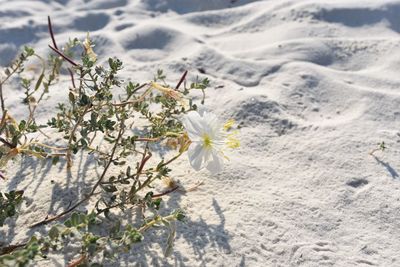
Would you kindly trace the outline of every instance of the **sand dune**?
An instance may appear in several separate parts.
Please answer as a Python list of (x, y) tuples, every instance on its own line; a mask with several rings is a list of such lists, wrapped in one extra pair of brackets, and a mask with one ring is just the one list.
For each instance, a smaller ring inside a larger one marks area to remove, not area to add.
[[(96, 43), (95, 51), (103, 58), (116, 56), (124, 60), (126, 78), (138, 81), (149, 79), (161, 67), (168, 75), (168, 80), (174, 83), (185, 70), (189, 70), (189, 78), (208, 77), (212, 82), (205, 105), (224, 119), (235, 118), (240, 125), (241, 148), (234, 152), (224, 171), (215, 177), (205, 172), (195, 173), (184, 158), (176, 164), (176, 178), (187, 185), (204, 179), (205, 185), (187, 195), (174, 195), (164, 201), (167, 208), (173, 208), (178, 204), (186, 208), (190, 218), (187, 225), (179, 225), (175, 250), (171, 258), (163, 259), (160, 244), (148, 242), (158, 238), (151, 235), (145, 246), (120, 259), (120, 266), (259, 266), (400, 266), (400, 179), (399, 175), (400, 83), (400, 1), (294, 0), (290, 1), (210, 0), (110, 0), (4, 1), (0, 3), (0, 65), (5, 66), (18, 52), (22, 45), (29, 44), (43, 52), (48, 51), (47, 14), (52, 17), (59, 43), (66, 42), (69, 37), (84, 37), (89, 30)], [(52, 168), (50, 164), (27, 160), (16, 162), (7, 172), (8, 182), (0, 181), (0, 190), (24, 189), (33, 199), (23, 207), (17, 220), (0, 230), (0, 243), (24, 241), (26, 236), (25, 226), (64, 209), (69, 202), (82, 194), (82, 187), (92, 181), (90, 174), (96, 172), (93, 163), (76, 160), (72, 176), (67, 176), (62, 167)], [(37, 112), (44, 121), (57, 102), (62, 100), (64, 87), (60, 86), (52, 91), (48, 106)], [(24, 114), (18, 109), (22, 90), (6, 88), (8, 103), (16, 116)], [(383, 153), (377, 152), (375, 158), (367, 153), (383, 140), (390, 147)], [(62, 256), (41, 263), (45, 266), (64, 266)], [(29, 174), (30, 179), (20, 180), (23, 174)]]

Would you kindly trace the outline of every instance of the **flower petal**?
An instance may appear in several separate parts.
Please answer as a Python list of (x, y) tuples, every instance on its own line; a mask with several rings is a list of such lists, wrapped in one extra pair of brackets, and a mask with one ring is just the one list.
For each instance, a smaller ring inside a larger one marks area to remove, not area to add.
[(212, 139), (218, 139), (222, 133), (222, 125), (215, 114), (209, 112), (205, 112), (203, 115), (203, 121), (204, 125), (203, 127), (207, 129), (207, 133), (209, 134)]
[(212, 153), (212, 158), (213, 158), (208, 164), (206, 167), (212, 174), (215, 174), (223, 170), (223, 159), (219, 152), (215, 150), (213, 150)]
[(206, 114), (207, 110), (204, 105), (200, 105), (197, 107), (197, 111), (202, 118), (204, 115), (205, 112)]
[(202, 119), (198, 113), (194, 111), (191, 111), (183, 117), (182, 122), (183, 125), (188, 133), (189, 137), (191, 141), (198, 141), (200, 140), (203, 133)]
[(192, 143), (189, 148), (188, 151), (189, 160), (192, 167), (197, 171), (199, 171), (203, 166), (203, 161), (205, 150), (203, 147), (204, 146), (200, 143)]

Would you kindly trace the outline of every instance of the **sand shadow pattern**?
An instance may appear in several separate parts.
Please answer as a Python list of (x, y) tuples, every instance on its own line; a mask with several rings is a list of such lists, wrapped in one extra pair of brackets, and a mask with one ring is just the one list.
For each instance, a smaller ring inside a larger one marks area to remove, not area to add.
[[(221, 209), (217, 201), (213, 198), (213, 207), (216, 214), (219, 218), (219, 224), (208, 224), (204, 219), (196, 220), (191, 220), (190, 215), (185, 219), (185, 223), (177, 222), (176, 241), (187, 243), (191, 247), (194, 254), (197, 259), (199, 266), (207, 266), (205, 257), (206, 251), (209, 247), (213, 247), (225, 253), (231, 253), (231, 248), (230, 244), (231, 236), (225, 228), (225, 218)], [(188, 257), (175, 248), (171, 257), (173, 260), (173, 265), (166, 259), (159, 256), (159, 250), (164, 248), (167, 237), (166, 229), (162, 229), (153, 229), (146, 233), (144, 241), (136, 245), (130, 252), (125, 255), (121, 255), (120, 261), (112, 262), (103, 262), (105, 266), (144, 266), (142, 267), (159, 266), (167, 267), (174, 266), (187, 266)], [(165, 209), (171, 211), (180, 207), (181, 195), (179, 192), (170, 196), (168, 200), (163, 204)], [(128, 223), (133, 223), (141, 219), (140, 214), (136, 213), (135, 217), (130, 218)]]
[(364, 8), (358, 7), (360, 8), (344, 8), (322, 9), (321, 12), (315, 15), (315, 18), (318, 19), (324, 20), (331, 23), (339, 23), (351, 27), (359, 27), (376, 24), (385, 21), (387, 21), (391, 29), (397, 32), (400, 32), (400, 19), (398, 15), (400, 11), (400, 5), (392, 3), (394, 4), (389, 4), (384, 7), (379, 9), (366, 7)]
[[(67, 171), (64, 183), (60, 185), (50, 178), (53, 171), (60, 172), (67, 166), (63, 160), (54, 166), (50, 161), (42, 161), (26, 157), (21, 160), (20, 168), (10, 182), (8, 190), (21, 189), (33, 191), (34, 196), (45, 182), (52, 184), (50, 201), (46, 207), (35, 207), (36, 211), (43, 213), (43, 220), (47, 215), (52, 216), (66, 209), (78, 199), (81, 199), (85, 189), (90, 188), (86, 177), (91, 174), (90, 169), (95, 160), (91, 155), (87, 157), (82, 153), (75, 157), (76, 170)], [(206, 266), (205, 256), (208, 248), (213, 247), (225, 253), (231, 253), (230, 240), (231, 236), (225, 228), (225, 218), (217, 200), (213, 199), (212, 204), (216, 215), (219, 219), (219, 224), (209, 224), (204, 219), (192, 220), (189, 215), (184, 223), (177, 222), (177, 228), (176, 239), (191, 246), (193, 252), (201, 266)], [(160, 257), (160, 252), (165, 246), (169, 230), (165, 228), (150, 229), (145, 235), (145, 240), (135, 246), (127, 253), (122, 255), (115, 261), (104, 260), (105, 266), (187, 266), (188, 258), (178, 250), (174, 250), (172, 257), (174, 264), (164, 258)], [(6, 221), (8, 230), (2, 228), (0, 232), (1, 240), (0, 247), (14, 243), (12, 239), (19, 230), (17, 220), (22, 219), (25, 215), (21, 213), (21, 218), (13, 218)], [(174, 192), (162, 204), (163, 214), (166, 215), (179, 208), (183, 193)], [(142, 220), (140, 209), (133, 209), (123, 211), (122, 219), (125, 223), (140, 227)], [(57, 262), (53, 257), (43, 261), (54, 266), (67, 264), (80, 252), (76, 249), (68, 249), (68, 253), (63, 253), (64, 263)], [(46, 235), (44, 226), (27, 230), (29, 236), (39, 233)], [(27, 208), (33, 204), (34, 199), (28, 199)], [(77, 210), (87, 212), (86, 206), (81, 206)], [(62, 223), (68, 216), (58, 221)], [(95, 171), (99, 171), (95, 166)], [(108, 219), (104, 219), (106, 224)]]
[[(0, 234), (1, 240), (0, 247), (9, 245), (13, 242), (12, 238), (16, 233), (16, 227), (21, 227), (16, 221), (27, 219), (25, 215), (33, 211), (36, 213), (43, 213), (43, 220), (48, 216), (53, 216), (66, 209), (77, 200), (82, 198), (83, 192), (89, 188), (86, 179), (90, 167), (94, 162), (93, 156), (84, 157), (82, 152), (79, 158), (75, 163), (78, 166), (75, 174), (70, 171), (66, 171), (65, 183), (60, 184), (52, 179), (53, 172), (61, 173), (66, 167), (66, 160), (61, 160), (54, 166), (50, 160), (42, 160), (30, 157), (22, 157), (19, 164), (18, 170), (8, 183), (6, 191), (17, 190), (24, 190), (24, 200), (22, 204), (21, 210), (16, 216), (6, 220), (7, 230), (0, 228)], [(51, 187), (51, 192), (49, 192), (49, 200), (48, 205), (44, 206), (36, 205), (35, 200), (35, 196), (39, 196), (42, 189)], [(42, 228), (29, 229), (28, 234), (31, 235), (37, 232), (44, 232)], [(78, 209), (83, 209), (86, 207), (82, 207)]]
[(374, 154), (373, 156), (377, 163), (378, 163), (384, 167), (391, 176), (394, 179), (398, 179), (399, 177), (399, 175), (397, 171), (387, 162), (385, 162), (381, 160), (377, 157)]

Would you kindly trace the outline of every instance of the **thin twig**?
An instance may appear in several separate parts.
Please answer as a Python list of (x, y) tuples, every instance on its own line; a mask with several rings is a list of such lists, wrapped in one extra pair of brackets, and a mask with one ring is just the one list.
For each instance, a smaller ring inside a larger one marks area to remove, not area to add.
[(71, 156), (72, 158), (70, 147), (78, 127), (82, 121), (87, 112), (89, 108), (87, 105), (83, 111), (82, 115), (78, 118), (78, 120), (74, 126), (74, 127), (71, 132), (69, 138), (67, 148), (68, 146), (67, 157), (67, 168), (71, 168), (72, 167), (72, 163)]
[[(147, 161), (151, 158), (152, 154), (148, 151), (148, 143), (146, 143), (146, 146), (143, 154), (142, 157), (141, 163), (139, 165), (136, 175), (135, 180), (138, 180)], [(151, 179), (151, 177), (150, 177), (146, 180), (145, 180), (143, 184), (136, 189), (134, 188), (136, 187), (132, 186), (130, 192), (129, 191), (129, 196), (132, 196), (136, 194), (136, 193), (147, 185)], [(149, 155), (146, 155), (147, 154)]]
[(1, 135), (4, 129), (6, 124), (6, 120), (8, 111), (6, 108), (3, 113), (2, 118), (0, 124), (0, 135)]
[[(150, 94), (151, 92), (151, 87), (147, 89), (141, 96), (134, 100), (128, 101), (118, 103), (114, 103), (111, 105), (116, 106), (125, 106), (131, 104), (135, 104), (144, 101), (146, 96)], [(139, 87), (142, 88), (149, 84), (146, 83)]]
[(159, 136), (158, 138), (136, 138), (135, 141), (150, 142), (156, 142), (160, 140)]
[(187, 70), (186, 70), (179, 81), (176, 87), (175, 88), (176, 90), (179, 89), (180, 86), (184, 81), (188, 72)]
[(57, 49), (53, 47), (50, 45), (48, 45), (51, 49), (64, 59), (74, 66), (76, 67), (80, 67), (80, 65), (76, 63), (71, 59), (67, 56)]
[(48, 27), (50, 35), (52, 40), (53, 46), (49, 45), (50, 48), (59, 55), (74, 66), (77, 67), (80, 65), (76, 63), (62, 52), (59, 49), (56, 43), (54, 34), (53, 29), (51, 22), (50, 16), (48, 16)]
[(183, 153), (184, 152), (181, 152), (175, 156), (167, 161), (160, 165), (160, 168), (168, 165), (172, 162), (179, 158)]
[(91, 191), (90, 195), (93, 195), (98, 186), (100, 185), (104, 178), (108, 169), (113, 161), (113, 158), (119, 142), (122, 137), (124, 130), (123, 121), (121, 121), (121, 127), (113, 148), (111, 153), (110, 158), (106, 166), (105, 167), (101, 176), (97, 182), (93, 187), (92, 191)]
[(4, 115), (6, 109), (4, 100), (3, 91), (3, 87), (2, 87), (5, 83), (11, 76), (15, 74), (22, 65), (23, 64), (23, 60), (19, 59), (21, 60), (16, 61), (16, 65), (14, 67), (12, 66), (10, 67), (11, 71), (9, 71), (9, 72), (4, 79), (5, 80), (0, 80), (0, 96), (1, 108)]
[(158, 194), (152, 195), (152, 198), (159, 198), (163, 196), (173, 192), (179, 188), (181, 186), (175, 186), (175, 187), (171, 189), (164, 192)]
[(184, 189), (179, 189), (178, 192), (180, 192), (184, 194), (190, 192), (194, 191), (195, 190), (199, 187), (204, 184), (204, 181), (200, 181), (196, 183), (196, 184), (191, 187), (187, 189), (183, 188)]
[(1, 82), (0, 85), (0, 95), (1, 109), (3, 114), (6, 112), (4, 99), (3, 94), (3, 88)]
[(85, 197), (69, 208), (63, 212), (57, 215), (50, 218), (47, 218), (44, 220), (35, 224), (31, 225), (30, 228), (33, 228), (39, 226), (44, 225), (48, 223), (59, 219), (65, 215), (76, 209), (79, 206), (90, 199), (99, 185), (100, 185), (104, 178), (110, 166), (114, 159), (113, 159), (119, 142), (122, 137), (124, 131), (123, 122), (122, 120), (121, 125), (121, 127), (114, 146), (111, 153), (109, 160), (102, 173), (99, 179), (93, 187), (90, 193)]
[(49, 33), (51, 37), (52, 41), (54, 47), (58, 50), (58, 49), (55, 39), (53, 30), (51, 20), (49, 15), (48, 17), (48, 27)]
[[(137, 179), (138, 179), (146, 163), (150, 158), (152, 155), (148, 150), (148, 144), (147, 142), (146, 146), (141, 162), (137, 171), (136, 178)], [(145, 155), (148, 154), (147, 156)]]
[(1, 142), (6, 145), (10, 148), (15, 148), (16, 146), (4, 139), (5, 138), (0, 137), (0, 142)]
[(0, 247), (0, 256), (3, 255), (8, 254), (19, 248), (23, 247), (27, 245), (27, 243), (21, 243), (23, 244), (10, 245), (6, 247)]
[(68, 68), (68, 69), (71, 79), (72, 84), (74, 89), (76, 89), (76, 87), (74, 77), (73, 70), (72, 72), (71, 68)]
[(86, 259), (87, 258), (86, 254), (82, 254), (80, 257), (68, 264), (68, 267), (74, 267), (78, 266), (83, 263)]

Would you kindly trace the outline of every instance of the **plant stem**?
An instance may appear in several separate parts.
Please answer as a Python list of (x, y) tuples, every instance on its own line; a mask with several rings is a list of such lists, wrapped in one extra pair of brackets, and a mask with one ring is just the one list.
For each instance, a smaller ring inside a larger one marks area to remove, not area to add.
[(10, 148), (14, 148), (17, 147), (6, 140), (4, 138), (0, 137), (0, 142), (1, 142)]
[(68, 264), (68, 267), (76, 267), (83, 263), (85, 262), (83, 261), (85, 261), (87, 257), (86, 254), (82, 254), (80, 257)]
[(73, 139), (75, 135), (75, 133), (78, 127), (82, 121), (85, 115), (89, 108), (89, 106), (86, 106), (81, 115), (78, 119), (73, 129), (70, 134), (67, 147), (68, 147), (67, 156), (67, 168), (71, 168), (72, 166), (71, 151), (70, 147)]
[(175, 88), (177, 90), (178, 90), (180, 86), (184, 81), (188, 72), (187, 70), (186, 70), (179, 81)]
[(177, 190), (179, 187), (180, 186), (175, 186), (175, 187), (171, 189), (161, 193), (153, 195), (152, 196), (153, 200), (155, 198), (159, 198), (163, 196), (173, 192)]
[(55, 39), (52, 25), (51, 20), (49, 15), (48, 18), (48, 27), (49, 33), (51, 37), (53, 45), (56, 49), (58, 49)]
[(72, 65), (75, 67), (80, 67), (80, 65), (76, 63), (70, 58), (57, 49), (53, 47), (50, 45), (48, 45), (49, 47), (50, 48), (60, 56), (67, 61)]
[(154, 225), (164, 220), (167, 221), (172, 221), (176, 219), (176, 216), (173, 214), (169, 215), (164, 217), (158, 216), (151, 221), (147, 223), (143, 226), (138, 229), (139, 232), (143, 232), (145, 231)]
[(117, 148), (119, 144), (118, 144), (124, 132), (124, 126), (123, 121), (121, 121), (119, 133), (117, 137), (113, 148), (109, 159), (100, 177), (94, 186), (89, 194), (81, 200), (65, 211), (57, 215), (32, 225), (29, 227), (31, 228), (39, 226), (44, 225), (52, 221), (54, 221), (60, 218), (69, 213), (85, 202), (89, 200), (94, 193), (97, 188), (101, 183), (105, 176), (112, 162), (113, 162), (115, 153)]
[(6, 111), (5, 106), (3, 94), (3, 88), (1, 82), (0, 84), (0, 95), (1, 109), (3, 114), (5, 114)]
[(3, 255), (8, 254), (19, 248), (23, 247), (27, 245), (27, 243), (20, 243), (22, 244), (10, 245), (5, 247), (1, 247), (0, 250), (0, 256)]

